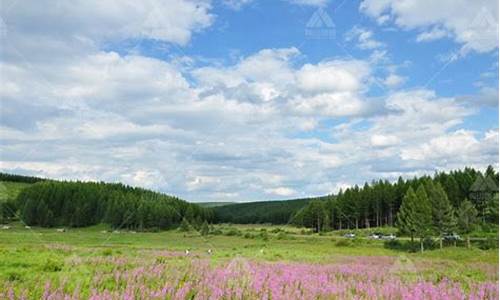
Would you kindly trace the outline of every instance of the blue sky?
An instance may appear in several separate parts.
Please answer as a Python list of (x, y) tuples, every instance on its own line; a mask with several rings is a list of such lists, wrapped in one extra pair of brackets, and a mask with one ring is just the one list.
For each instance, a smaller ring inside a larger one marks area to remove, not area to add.
[[(177, 195), (192, 201), (242, 201), (302, 197), (335, 193), (341, 188), (381, 178), (390, 180), (469, 166), (481, 168), (491, 164), (498, 168), (498, 1), (443, 0), (438, 2), (427, 0), (338, 1), (318, 0), (209, 0), (123, 1), (40, 1), (21, 4), (12, 0), (1, 0), (1, 23), (0, 72), (1, 78), (0, 167), (2, 171), (64, 179), (118, 181)], [(312, 22), (319, 15), (321, 22)]]

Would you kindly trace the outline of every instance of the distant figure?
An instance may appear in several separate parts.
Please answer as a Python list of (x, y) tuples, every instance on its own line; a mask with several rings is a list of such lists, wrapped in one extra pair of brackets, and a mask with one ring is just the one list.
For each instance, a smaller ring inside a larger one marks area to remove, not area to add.
[(207, 251), (208, 255), (212, 255), (212, 249), (208, 249)]
[(189, 249), (186, 249), (185, 251), (185, 255), (188, 256), (190, 253)]

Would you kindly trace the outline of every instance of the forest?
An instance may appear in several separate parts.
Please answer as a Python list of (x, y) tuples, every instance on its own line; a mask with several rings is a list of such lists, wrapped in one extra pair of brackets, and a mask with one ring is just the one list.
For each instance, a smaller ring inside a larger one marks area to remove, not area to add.
[(303, 199), (299, 199), (276, 201), (264, 201), (232, 204), (214, 207), (215, 217), (218, 223), (252, 224), (260, 223), (281, 224), (286, 224), (295, 213), (306, 205), (315, 198), (307, 198)]
[(185, 219), (192, 224), (201, 224), (205, 221), (212, 222), (213, 218), (212, 211), (174, 197), (139, 188), (132, 187), (121, 184), (116, 184), (97, 182), (72, 182), (47, 180), (35, 183), (23, 189), (14, 201), (5, 201), (11, 205), (11, 212), (17, 210), (21, 220), (28, 225), (36, 225), (44, 227), (62, 226), (81, 227), (102, 223), (110, 225), (114, 228), (124, 228), (137, 230), (156, 229), (166, 229), (178, 226)]
[(353, 229), (386, 226), (396, 226), (403, 232), (412, 236), (417, 235), (422, 238), (432, 233), (442, 234), (459, 229), (460, 215), (476, 219), (478, 224), (498, 223), (498, 174), (491, 165), (484, 173), (471, 168), (449, 172), (440, 172), (431, 176), (424, 176), (407, 180), (400, 177), (395, 183), (383, 180), (366, 183), (361, 187), (355, 186), (320, 200), (311, 201), (293, 216), (291, 222), (300, 226), (311, 227), (315, 232), (343, 229)]
[[(345, 229), (354, 229), (387, 226), (398, 226), (402, 232), (419, 237), (424, 234), (415, 229), (420, 226), (411, 220), (424, 220), (423, 228), (439, 228), (432, 232), (442, 234), (457, 230), (459, 226), (458, 217), (466, 209), (476, 211), (475, 217), (480, 223), (487, 224), (498, 223), (498, 172), (491, 166), (483, 173), (472, 168), (407, 179), (400, 178), (392, 183), (386, 180), (379, 180), (342, 190), (338, 193), (321, 197), (278, 201), (269, 201), (231, 204), (214, 207), (205, 207), (170, 196), (147, 190), (114, 183), (67, 181), (58, 181), (32, 177), (0, 173), (0, 180), (20, 183), (27, 183), (16, 198), (0, 200), (0, 211), (3, 219), (11, 219), (17, 216), (27, 224), (45, 227), (61, 226), (80, 227), (104, 223), (116, 228), (127, 228), (137, 230), (164, 229), (176, 227), (185, 221), (193, 226), (200, 226), (204, 223), (225, 223), (248, 224), (254, 223), (291, 224), (308, 227), (317, 232)], [(474, 192), (485, 188), (485, 184), (489, 186), (491, 194), (478, 196)]]

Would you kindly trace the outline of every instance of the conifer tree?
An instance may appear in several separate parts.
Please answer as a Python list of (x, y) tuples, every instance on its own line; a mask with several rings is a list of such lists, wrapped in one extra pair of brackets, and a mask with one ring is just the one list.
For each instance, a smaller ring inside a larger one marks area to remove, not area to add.
[(423, 242), (425, 238), (429, 236), (432, 231), (432, 208), (429, 199), (425, 190), (424, 186), (421, 184), (416, 191), (417, 201), (415, 208), (414, 215), (416, 233), (420, 239), (420, 248), (422, 253), (424, 251), (424, 247)]
[(397, 220), (396, 224), (399, 229), (402, 233), (405, 233), (410, 235), (411, 240), (412, 244), (417, 230), (416, 227), (416, 207), (418, 199), (416, 194), (411, 186), (410, 186), (407, 191), (403, 198), (401, 206), (399, 211), (397, 215)]
[(461, 204), (457, 212), (458, 218), (458, 226), (460, 233), (465, 234), (467, 242), (467, 247), (470, 248), (470, 234), (474, 229), (478, 221), (478, 212), (472, 203), (466, 198)]
[(432, 222), (433, 228), (439, 236), (440, 246), (441, 250), (443, 246), (443, 236), (447, 233), (452, 232), (456, 227), (456, 220), (454, 210), (448, 199), (446, 193), (438, 181), (435, 185), (432, 180), (428, 180), (425, 184), (425, 188), (431, 204), (432, 210)]

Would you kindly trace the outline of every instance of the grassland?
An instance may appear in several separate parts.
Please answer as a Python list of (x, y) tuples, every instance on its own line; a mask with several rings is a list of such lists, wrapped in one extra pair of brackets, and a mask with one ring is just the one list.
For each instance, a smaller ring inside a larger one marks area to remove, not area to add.
[[(437, 283), (444, 278), (468, 287), (476, 283), (497, 281), (498, 250), (467, 249), (460, 247), (448, 247), (442, 250), (432, 250), (421, 254), (387, 249), (382, 241), (360, 238), (353, 240), (348, 240), (337, 234), (323, 235), (311, 234), (303, 229), (284, 226), (250, 225), (220, 225), (211, 229), (215, 233), (204, 237), (195, 231), (185, 232), (174, 230), (161, 232), (137, 233), (128, 231), (114, 232), (103, 226), (96, 226), (83, 229), (70, 229), (65, 232), (59, 232), (55, 229), (26, 228), (20, 224), (12, 224), (10, 229), (0, 230), (0, 288), (9, 289), (17, 296), (27, 292), (28, 298), (38, 298), (43, 296), (45, 283), (51, 282), (52, 286), (64, 286), (63, 290), (71, 294), (78, 290), (83, 297), (90, 296), (92, 282), (106, 274), (112, 274), (118, 270), (135, 270), (143, 265), (163, 263), (174, 269), (203, 262), (215, 266), (227, 265), (236, 258), (258, 263), (305, 263), (315, 265), (322, 265), (369, 258), (373, 261), (387, 261), (384, 266), (388, 267), (402, 256), (418, 269), (418, 274), (427, 281)], [(101, 287), (116, 288), (108, 286), (113, 284), (104, 282)], [(124, 261), (123, 265), (116, 266), (120, 261)], [(209, 248), (213, 253), (208, 254)]]

